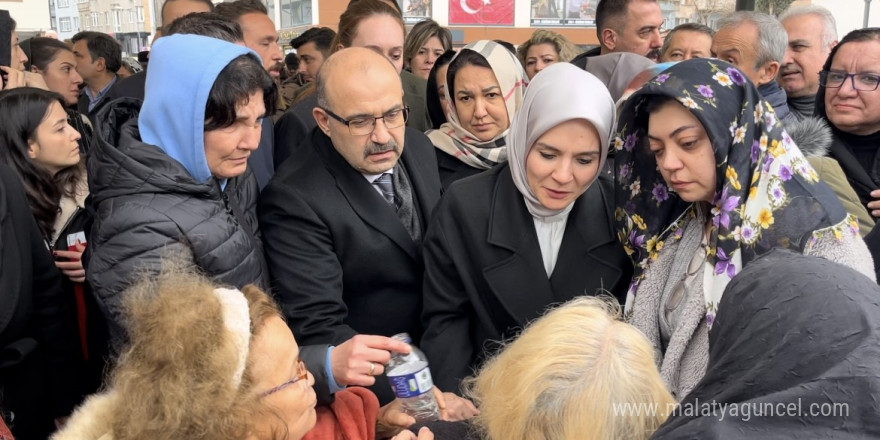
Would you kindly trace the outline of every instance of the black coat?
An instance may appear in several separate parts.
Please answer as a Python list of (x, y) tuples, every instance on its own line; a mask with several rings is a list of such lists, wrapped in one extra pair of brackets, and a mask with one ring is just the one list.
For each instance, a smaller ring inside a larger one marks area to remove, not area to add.
[(461, 180), (451, 186), (438, 206), (424, 242), (425, 265), (424, 304), (423, 319), (426, 325), (421, 347), (428, 356), (435, 383), (444, 391), (459, 392), (459, 383), (495, 351), (487, 343), (512, 337), (528, 322), (540, 316), (548, 306), (564, 302), (580, 295), (596, 295), (603, 289), (623, 300), (632, 272), (631, 265), (613, 230), (613, 190), (611, 181), (603, 176), (578, 199), (569, 215), (554, 271), (548, 280), (532, 216), (527, 209), (522, 195), (514, 185), (508, 164), (503, 164), (479, 175)]
[(477, 174), (485, 170), (473, 167), (467, 164), (436, 147), (435, 152), (438, 165), (438, 170), (442, 188), (445, 191), (454, 181)]
[(54, 429), (54, 418), (67, 415), (81, 399), (76, 374), (80, 360), (72, 298), (64, 294), (62, 287), (62, 274), (57, 268), (31, 212), (21, 181), (11, 169), (0, 164), (0, 409), (5, 413), (3, 417), (8, 421), (10, 412), (15, 414), (13, 429), (16, 438), (29, 439), (46, 438)]
[(123, 290), (142, 275), (160, 271), (162, 257), (179, 256), (192, 263), (216, 282), (238, 288), (251, 283), (266, 287), (268, 277), (259, 237), (256, 214), (257, 183), (250, 169), (243, 175), (229, 180), (222, 192), (215, 178), (203, 183), (195, 181), (181, 164), (170, 157), (157, 147), (141, 142), (137, 126), (139, 102), (116, 100), (106, 113), (98, 115), (100, 140), (87, 160), (91, 196), (96, 212), (89, 245), (90, 255), (87, 271), (87, 278), (109, 322), (110, 336), (116, 344), (123, 334), (120, 324)]
[[(357, 334), (391, 335), (407, 331), (417, 344), (422, 332), (420, 317), (423, 268), (421, 250), (409, 235), (393, 209), (359, 172), (350, 166), (337, 151), (324, 133), (315, 128), (310, 138), (311, 143), (299, 149), (299, 155), (288, 160), (261, 194), (259, 214), (272, 281), (273, 291), (299, 343), (337, 345)], [(407, 127), (401, 161), (411, 182), (415, 210), (419, 214), (423, 235), (431, 212), (439, 198), (440, 192), (432, 144), (422, 133)], [(390, 387), (385, 379), (379, 379), (373, 389), (384, 404), (391, 399)]]
[(709, 338), (709, 356), (706, 375), (682, 401), (681, 405), (650, 439), (723, 439), (727, 440), (766, 439), (880, 439), (880, 426), (877, 422), (880, 405), (877, 397), (880, 392), (880, 287), (870, 279), (850, 268), (824, 259), (777, 249), (750, 263), (725, 288)]

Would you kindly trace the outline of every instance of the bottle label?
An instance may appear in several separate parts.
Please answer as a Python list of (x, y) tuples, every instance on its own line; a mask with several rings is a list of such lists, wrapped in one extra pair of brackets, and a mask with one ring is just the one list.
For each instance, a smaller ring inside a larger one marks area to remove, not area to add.
[(415, 373), (396, 376), (387, 376), (392, 387), (394, 393), (397, 398), (406, 398), (415, 397), (430, 391), (433, 387), (433, 383), (429, 367), (425, 367)]

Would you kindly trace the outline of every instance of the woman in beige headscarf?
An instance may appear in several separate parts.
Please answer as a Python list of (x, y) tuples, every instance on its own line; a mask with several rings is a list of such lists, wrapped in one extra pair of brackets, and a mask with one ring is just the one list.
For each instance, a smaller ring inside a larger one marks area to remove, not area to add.
[(481, 40), (465, 46), (450, 63), (447, 72), (447, 86), (445, 91), (448, 107), (448, 121), (436, 130), (430, 130), (426, 133), (436, 148), (440, 177), (444, 189), (456, 180), (472, 175), (507, 161), (506, 137), (515, 114), (522, 102), (525, 89), (528, 81), (522, 67), (514, 54), (493, 41)]
[(615, 106), (604, 85), (593, 76), (568, 63), (556, 63), (536, 75), (511, 126), (506, 145), (509, 163), (452, 185), (438, 206), (424, 240), (425, 276), (423, 317), (427, 327), (421, 343), (431, 363), (436, 385), (445, 390), (458, 390), (461, 379), (470, 374), (493, 350), (484, 350), (487, 341), (511, 338), (523, 325), (539, 316), (548, 305), (583, 295), (594, 295), (602, 291), (622, 296), (630, 280), (631, 265), (612, 231), (612, 181), (599, 175), (615, 120)]

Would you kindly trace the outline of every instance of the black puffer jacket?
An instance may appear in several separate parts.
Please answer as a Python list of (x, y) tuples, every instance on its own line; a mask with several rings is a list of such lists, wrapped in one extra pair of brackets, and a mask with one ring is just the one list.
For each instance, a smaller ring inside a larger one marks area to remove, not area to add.
[(90, 191), (96, 213), (88, 248), (90, 255), (87, 270), (87, 278), (109, 322), (111, 339), (118, 344), (123, 334), (120, 326), (122, 295), (125, 288), (144, 274), (157, 273), (161, 267), (161, 258), (171, 255), (191, 260), (199, 269), (219, 283), (239, 288), (251, 282), (266, 288), (267, 271), (259, 237), (255, 208), (258, 192), (257, 183), (250, 169), (244, 175), (228, 180), (223, 192), (215, 178), (203, 184), (193, 179), (182, 165), (155, 146), (141, 143), (137, 125), (139, 103), (125, 99), (104, 108), (97, 118), (99, 138), (87, 161)]

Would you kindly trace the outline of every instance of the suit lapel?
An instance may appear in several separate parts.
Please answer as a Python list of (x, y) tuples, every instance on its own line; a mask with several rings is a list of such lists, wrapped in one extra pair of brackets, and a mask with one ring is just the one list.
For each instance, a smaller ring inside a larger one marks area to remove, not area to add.
[(550, 283), (546, 275), (532, 217), (527, 210), (521, 194), (513, 184), (509, 169), (505, 164), (505, 169), (499, 173), (492, 200), (487, 241), (491, 245), (511, 251), (509, 256), (483, 269), (483, 273), (492, 291), (507, 312), (518, 325), (523, 325), (540, 314), (546, 306), (555, 301)]
[[(420, 217), (421, 232), (423, 236), (429, 224), (432, 212), (439, 199), (440, 191), (440, 185), (435, 158), (425, 155), (434, 155), (434, 148), (423, 134), (414, 128), (406, 127), (404, 152), (401, 157), (401, 161), (406, 169), (412, 186), (414, 208)], [(423, 145), (417, 142), (421, 141), (427, 142)]]
[(418, 260), (418, 251), (417, 247), (398, 218), (394, 210), (358, 171), (351, 167), (335, 149), (327, 136), (316, 127), (312, 133), (312, 143), (330, 173), (334, 177), (337, 186), (352, 208), (363, 221), (388, 237), (412, 258)]

